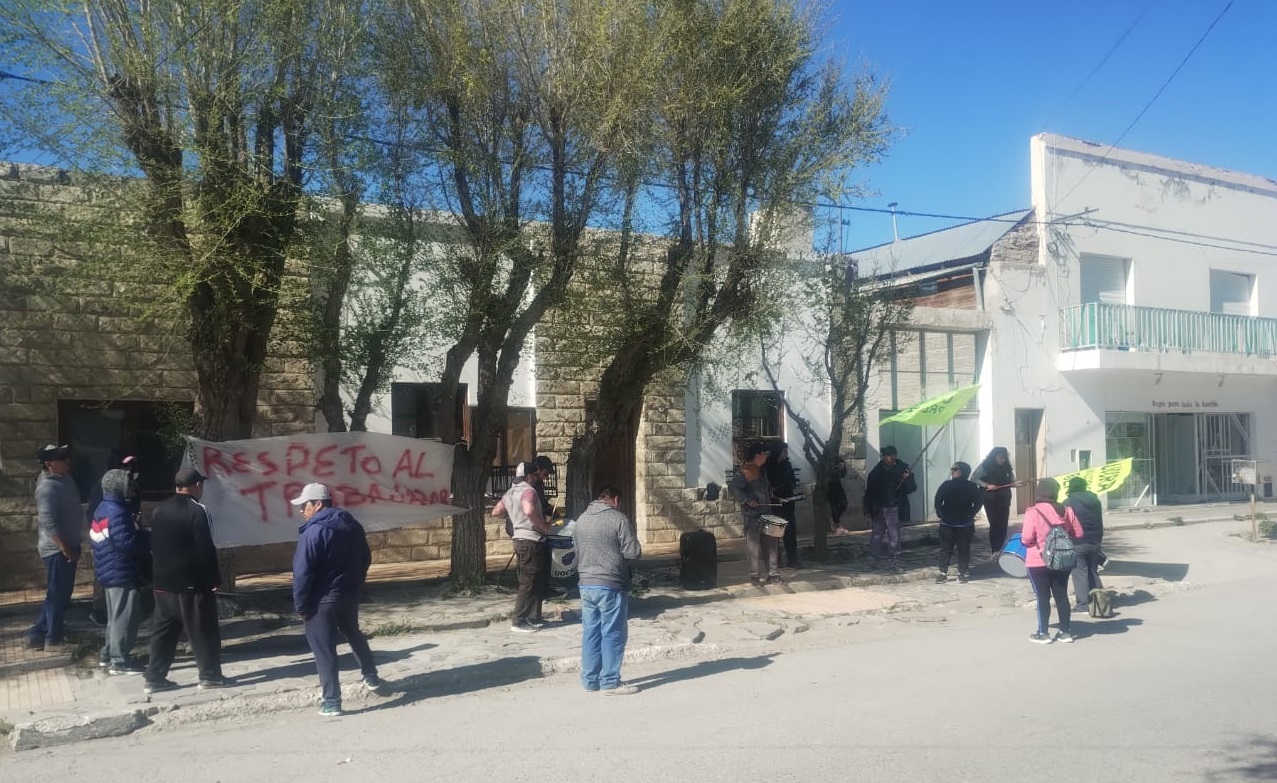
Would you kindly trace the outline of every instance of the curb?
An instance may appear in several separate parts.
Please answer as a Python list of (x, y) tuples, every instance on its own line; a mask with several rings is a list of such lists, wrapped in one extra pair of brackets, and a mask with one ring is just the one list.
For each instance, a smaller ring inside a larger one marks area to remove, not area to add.
[(14, 751), (20, 751), (66, 744), (87, 740), (127, 735), (149, 723), (149, 716), (159, 712), (158, 708), (138, 709), (95, 715), (54, 717), (15, 726), (11, 733), (10, 741)]

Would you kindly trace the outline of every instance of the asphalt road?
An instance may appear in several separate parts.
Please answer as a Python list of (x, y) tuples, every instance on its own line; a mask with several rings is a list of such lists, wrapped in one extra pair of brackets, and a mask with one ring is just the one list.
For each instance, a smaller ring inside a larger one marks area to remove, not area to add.
[(644, 688), (637, 696), (586, 694), (572, 675), (404, 703), (392, 699), (366, 712), (328, 720), (310, 712), (278, 715), (256, 722), (195, 726), (6, 756), (0, 760), (0, 781), (226, 781), (706, 781), (1134, 781), (1277, 781), (1277, 634), (1271, 597), (1277, 594), (1277, 547), (1255, 547), (1225, 537), (1219, 525), (1131, 533), (1112, 545), (1132, 567), (1176, 575), (1182, 588), (1125, 606), (1114, 620), (1075, 622), (1076, 644), (1031, 645), (1032, 615), (1027, 609), (1007, 614), (921, 612), (905, 621), (838, 627), (828, 622), (776, 645), (745, 646), (718, 660), (679, 661), (626, 670), (626, 678)]

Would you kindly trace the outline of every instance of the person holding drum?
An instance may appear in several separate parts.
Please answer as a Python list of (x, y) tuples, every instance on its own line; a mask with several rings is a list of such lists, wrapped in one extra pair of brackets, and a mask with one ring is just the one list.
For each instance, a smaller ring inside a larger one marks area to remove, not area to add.
[(765, 444), (755, 442), (746, 447), (744, 460), (739, 469), (728, 485), (728, 491), (741, 507), (751, 584), (761, 586), (765, 568), (768, 582), (780, 584), (781, 580), (778, 570), (778, 538), (763, 534), (765, 512), (772, 504), (772, 489), (763, 468), (769, 457), (769, 447)]
[[(1055, 641), (1070, 643), (1075, 640), (1070, 631), (1071, 615), (1068, 587), (1072, 570), (1051, 570), (1043, 558), (1043, 550), (1052, 527), (1063, 526), (1070, 539), (1075, 541), (1083, 538), (1083, 530), (1073, 510), (1057, 502), (1060, 490), (1059, 482), (1052, 478), (1043, 478), (1036, 483), (1034, 504), (1024, 512), (1021, 533), (1021, 541), (1025, 548), (1025, 561), (1029, 577), (1037, 598), (1037, 631), (1029, 637), (1034, 643), (1049, 644)], [(1053, 596), (1055, 601), (1059, 630), (1053, 639), (1049, 633), (1050, 603)]]
[(992, 449), (985, 458), (976, 468), (971, 479), (985, 490), (984, 507), (989, 527), (989, 539), (992, 556), (996, 558), (1006, 544), (1012, 496), (1011, 490), (1015, 483), (1014, 473), (1010, 463), (1008, 449), (1000, 446)]

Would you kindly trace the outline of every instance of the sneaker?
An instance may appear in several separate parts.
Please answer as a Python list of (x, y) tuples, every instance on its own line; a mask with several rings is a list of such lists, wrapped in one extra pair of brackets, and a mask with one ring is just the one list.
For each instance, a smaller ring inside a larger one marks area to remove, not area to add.
[(1029, 637), (1031, 641), (1041, 644), (1051, 644), (1053, 640), (1051, 636), (1042, 632), (1036, 632)]
[(108, 669), (112, 665), (109, 658), (105, 659), (100, 659), (98, 663), (99, 668)]
[(385, 690), (385, 683), (376, 675), (363, 676), (363, 684), (366, 690), (373, 693), (380, 694)]
[(321, 706), (318, 712), (319, 715), (326, 717), (340, 717), (343, 713), (340, 703), (330, 703), (324, 702)]
[(1075, 638), (1071, 633), (1060, 631), (1055, 634), (1054, 640), (1063, 643), (1070, 643), (1074, 642)]
[(43, 639), (38, 639), (28, 638), (26, 645), (26, 649), (36, 651), (43, 650), (45, 647), (45, 643)]
[(542, 630), (546, 625), (545, 621), (541, 620), (526, 620), (525, 624), (537, 631)]
[(531, 634), (536, 632), (540, 629), (527, 622), (513, 623), (509, 630), (513, 633)]
[(138, 675), (144, 673), (145, 668), (135, 663), (125, 663), (123, 664), (111, 664), (107, 670), (110, 675)]
[(770, 574), (767, 580), (767, 584), (775, 584), (780, 585), (785, 584), (784, 579), (778, 574)]
[(935, 584), (943, 584), (947, 582), (947, 574), (944, 572), (940, 572), (935, 579)]
[(198, 684), (198, 690), (218, 689), (231, 686), (234, 683), (229, 679), (225, 677), (218, 677), (214, 678), (201, 679)]
[(755, 587), (763, 587), (764, 581), (757, 576), (750, 576), (750, 584)]
[(177, 689), (179, 687), (178, 684), (170, 680), (165, 679), (158, 682), (151, 682), (149, 681), (144, 684), (143, 692), (149, 694)]
[(607, 695), (631, 695), (639, 692), (639, 688), (636, 686), (622, 683), (612, 688), (602, 690), (603, 693)]
[(964, 572), (960, 572), (957, 578), (959, 583), (966, 584), (969, 580), (969, 575)]

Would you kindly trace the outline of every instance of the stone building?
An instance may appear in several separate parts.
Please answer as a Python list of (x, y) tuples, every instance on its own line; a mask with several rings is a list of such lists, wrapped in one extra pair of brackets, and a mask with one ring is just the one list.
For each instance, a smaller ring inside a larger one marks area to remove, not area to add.
[[(172, 493), (171, 480), (180, 459), (179, 429), (194, 407), (195, 372), (179, 324), (146, 314), (155, 298), (144, 282), (91, 279), (75, 274), (78, 245), (46, 218), (98, 207), (102, 196), (78, 184), (72, 175), (43, 168), (13, 165), (0, 170), (0, 589), (43, 585), (43, 567), (37, 555), (33, 492), (39, 468), (34, 456), (38, 447), (47, 443), (71, 444), (74, 455), (73, 473), (84, 497), (102, 472), (113, 447), (138, 456), (144, 502), (160, 499)], [(258, 436), (312, 431), (314, 406), (311, 374), (301, 344), (277, 339), (267, 362), (258, 401)], [(243, 553), (240, 570), (263, 570), (287, 566), (290, 547), (266, 547)], [(91, 579), (90, 569), (81, 568), (79, 579)]]

